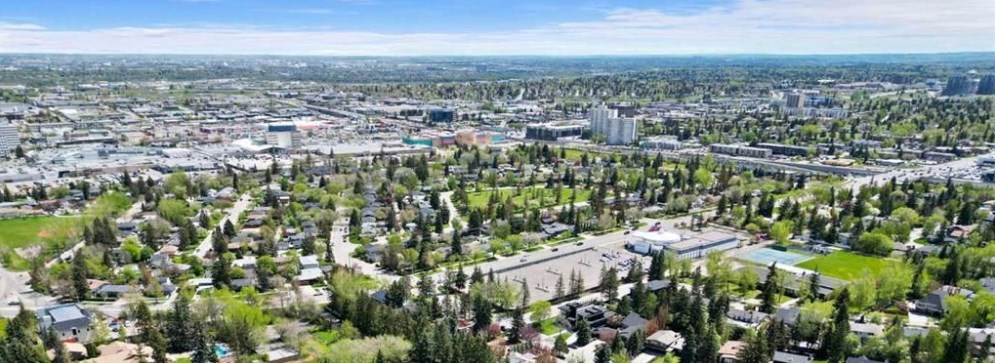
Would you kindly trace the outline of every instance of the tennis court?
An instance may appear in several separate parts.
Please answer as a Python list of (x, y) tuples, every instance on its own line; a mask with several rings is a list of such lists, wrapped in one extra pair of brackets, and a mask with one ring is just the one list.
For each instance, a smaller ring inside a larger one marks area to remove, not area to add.
[(737, 258), (764, 265), (769, 265), (775, 262), (780, 265), (795, 265), (810, 259), (814, 256), (803, 254), (776, 250), (769, 248), (762, 248), (757, 250), (753, 251), (737, 256)]

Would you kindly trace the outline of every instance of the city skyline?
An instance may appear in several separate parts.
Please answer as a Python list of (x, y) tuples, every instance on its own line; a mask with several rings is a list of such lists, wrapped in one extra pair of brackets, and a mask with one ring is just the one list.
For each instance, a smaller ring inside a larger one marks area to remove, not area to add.
[(931, 53), (995, 51), (995, 26), (987, 20), (995, 16), (995, 7), (983, 0), (958, 0), (940, 3), (889, 0), (867, 3), (857, 1), (745, 0), (692, 2), (677, 0), (658, 2), (635, 0), (616, 2), (570, 2), (480, 1), (471, 3), (376, 0), (303, 0), (278, 3), (250, 0), (163, 0), (146, 2), (98, 1), (90, 2), (40, 1), (5, 4), (5, 14), (0, 17), (0, 53), (188, 54), (319, 55), (419, 56), (424, 55), (541, 55), (564, 56), (591, 55), (787, 54)]

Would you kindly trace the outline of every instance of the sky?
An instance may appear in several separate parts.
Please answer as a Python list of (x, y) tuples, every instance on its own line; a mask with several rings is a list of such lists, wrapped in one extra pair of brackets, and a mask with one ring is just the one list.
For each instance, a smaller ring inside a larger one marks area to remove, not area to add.
[(350, 56), (487, 55), (643, 55), (923, 53), (995, 51), (995, 0), (631, 0), (611, 1), (585, 0), (0, 0), (0, 53), (193, 54), (238, 54)]

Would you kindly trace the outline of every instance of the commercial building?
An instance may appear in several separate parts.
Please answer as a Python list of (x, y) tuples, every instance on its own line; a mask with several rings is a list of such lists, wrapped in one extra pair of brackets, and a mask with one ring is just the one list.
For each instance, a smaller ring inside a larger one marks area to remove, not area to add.
[(808, 156), (809, 150), (807, 147), (802, 146), (788, 145), (772, 143), (760, 143), (756, 145), (758, 148), (767, 149), (771, 150), (772, 154), (776, 155), (795, 156)]
[(451, 109), (432, 109), (427, 111), (428, 121), (432, 123), (453, 123), (456, 119), (456, 111)]
[(703, 257), (712, 251), (723, 251), (739, 247), (739, 239), (734, 235), (713, 231), (706, 232), (691, 236), (682, 236), (675, 233), (660, 230), (649, 232), (633, 232), (626, 246), (634, 252), (646, 254), (653, 254), (664, 251), (682, 259)]
[(714, 153), (738, 156), (754, 157), (759, 158), (767, 158), (772, 155), (772, 151), (769, 149), (750, 147), (738, 145), (718, 144), (712, 144), (710, 147), (710, 151)]
[(297, 148), (302, 145), (301, 136), (295, 124), (291, 123), (273, 123), (267, 125), (267, 131), (265, 136), (267, 145), (275, 146), (288, 149)]
[(641, 142), (640, 146), (646, 149), (655, 150), (662, 150), (675, 151), (679, 150), (683, 148), (683, 143), (679, 141), (673, 137), (656, 137), (654, 138), (646, 139)]
[(0, 156), (7, 156), (20, 145), (20, 136), (16, 126), (13, 124), (0, 119)]
[(579, 137), (582, 133), (584, 128), (582, 125), (572, 124), (550, 124), (542, 124), (528, 125), (526, 128), (526, 139), (539, 140), (555, 141), (560, 138), (569, 137)]

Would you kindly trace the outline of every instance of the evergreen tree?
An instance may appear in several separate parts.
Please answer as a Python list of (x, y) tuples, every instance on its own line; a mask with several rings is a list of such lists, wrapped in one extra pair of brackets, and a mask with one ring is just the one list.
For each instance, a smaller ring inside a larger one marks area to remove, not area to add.
[[(746, 340), (747, 345), (737, 353), (737, 360), (741, 363), (770, 363), (773, 355), (773, 350), (764, 337), (765, 334), (751, 332)], [(772, 322), (768, 322), (765, 326), (769, 326)]]
[(555, 287), (554, 294), (554, 300), (558, 300), (563, 298), (565, 295), (565, 291), (564, 280), (562, 274), (559, 274), (558, 277)]
[(523, 308), (519, 307), (512, 311), (512, 325), (509, 331), (509, 338), (508, 340), (510, 344), (516, 344), (521, 342), (522, 334), (521, 328), (525, 327), (525, 323), (523, 315)]
[(773, 313), (776, 308), (776, 301), (780, 288), (778, 285), (778, 272), (776, 268), (776, 262), (769, 266), (767, 277), (761, 288), (761, 293), (759, 297), (761, 301), (759, 311), (769, 314)]
[(606, 345), (601, 345), (603, 346), (598, 347), (595, 353), (594, 363), (612, 363), (611, 361), (612, 351), (610, 347)]
[(631, 356), (635, 356), (640, 354), (643, 350), (645, 345), (645, 333), (640, 329), (631, 334), (626, 344), (626, 350)]
[(89, 294), (89, 285), (87, 280), (88, 276), (88, 271), (82, 251), (77, 251), (73, 257), (72, 272), (73, 290), (75, 301), (82, 301), (86, 299)]
[(825, 335), (822, 347), (830, 363), (838, 363), (843, 362), (846, 358), (846, 353), (845, 349), (846, 343), (846, 336), (850, 333), (848, 303), (850, 295), (847, 288), (844, 288), (837, 296), (834, 302), (834, 310), (828, 331)]
[(606, 301), (610, 304), (614, 303), (618, 301), (618, 291), (620, 284), (616, 268), (612, 267), (602, 273), (600, 285), (600, 291), (604, 296)]
[(582, 319), (578, 319), (576, 329), (576, 337), (575, 344), (579, 347), (583, 347), (587, 345), (591, 342), (592, 337), (591, 336), (592, 332), (586, 320)]
[(970, 340), (970, 335), (968, 331), (964, 329), (956, 329), (950, 332), (949, 332), (942, 356), (941, 363), (964, 363), (968, 357)]
[(168, 348), (171, 353), (179, 353), (193, 350), (196, 346), (196, 335), (194, 323), (194, 318), (190, 309), (190, 298), (185, 294), (180, 293), (175, 301), (173, 310), (168, 314), (165, 329), (169, 341)]
[(474, 318), (474, 323), (473, 328), (477, 331), (481, 330), (489, 326), (492, 321), (491, 303), (483, 296), (478, 296), (473, 299), (472, 306)]

